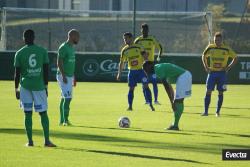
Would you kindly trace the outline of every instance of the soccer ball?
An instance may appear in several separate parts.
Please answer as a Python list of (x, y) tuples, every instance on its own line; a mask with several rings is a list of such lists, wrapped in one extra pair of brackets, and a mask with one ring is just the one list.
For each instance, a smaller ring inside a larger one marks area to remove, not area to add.
[(128, 117), (122, 116), (124, 117), (120, 117), (118, 121), (119, 125), (119, 127), (124, 128), (129, 128), (130, 126), (130, 121)]

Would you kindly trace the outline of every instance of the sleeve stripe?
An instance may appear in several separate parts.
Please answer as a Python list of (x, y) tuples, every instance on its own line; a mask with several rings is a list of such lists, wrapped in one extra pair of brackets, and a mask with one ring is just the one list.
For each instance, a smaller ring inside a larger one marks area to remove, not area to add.
[(229, 52), (229, 49), (227, 48), (221, 48), (213, 47), (209, 47), (211, 48), (207, 48), (204, 52), (204, 56), (209, 50), (213, 49), (218, 50), (224, 50), (228, 52)]
[(130, 47), (129, 47), (123, 50), (122, 53), (122, 54), (126, 51), (130, 49), (137, 49), (135, 48), (140, 49), (142, 48), (136, 46), (132, 46)]

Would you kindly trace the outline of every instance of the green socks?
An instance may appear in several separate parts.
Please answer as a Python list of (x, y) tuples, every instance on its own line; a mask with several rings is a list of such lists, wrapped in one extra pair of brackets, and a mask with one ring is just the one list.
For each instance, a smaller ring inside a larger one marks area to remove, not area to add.
[(182, 103), (176, 103), (176, 111), (174, 113), (174, 118), (175, 116), (174, 123), (174, 127), (178, 127), (179, 121), (183, 112), (184, 108), (184, 104)]
[(60, 104), (60, 123), (61, 125), (64, 121), (63, 107), (64, 100), (62, 97)]
[(63, 113), (64, 123), (67, 123), (68, 121), (69, 113), (70, 109), (69, 105), (70, 107), (71, 98), (66, 98), (65, 100), (64, 98), (63, 107)]
[(71, 98), (62, 98), (60, 104), (60, 124), (65, 123), (69, 122), (68, 121), (69, 113), (70, 109), (69, 105), (70, 107)]
[[(44, 143), (49, 142), (49, 121), (48, 116), (46, 111), (39, 113), (41, 118), (41, 122), (43, 129), (45, 141), (46, 142)], [(32, 136), (32, 112), (25, 112), (25, 127), (29, 143), (33, 143)]]
[(33, 142), (32, 137), (32, 112), (25, 112), (25, 126), (26, 132), (28, 139), (29, 143), (32, 143)]
[(46, 111), (44, 112), (39, 113), (41, 118), (41, 122), (43, 129), (45, 141), (45, 143), (49, 142), (49, 121), (48, 116)]

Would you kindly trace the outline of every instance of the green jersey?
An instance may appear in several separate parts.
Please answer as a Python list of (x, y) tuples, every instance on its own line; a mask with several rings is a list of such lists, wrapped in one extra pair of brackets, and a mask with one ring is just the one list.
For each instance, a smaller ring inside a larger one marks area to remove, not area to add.
[[(74, 75), (75, 67), (75, 51), (74, 49), (69, 43), (65, 42), (59, 47), (58, 54), (58, 59), (62, 59), (63, 61), (63, 69), (66, 76), (71, 77)], [(57, 73), (60, 74), (59, 68), (58, 67)]]
[(49, 60), (47, 50), (41, 47), (34, 44), (35, 45), (26, 45), (16, 52), (14, 60), (14, 67), (19, 67), (20, 69), (20, 85), (24, 88), (33, 91), (37, 91), (45, 89), (44, 79), (43, 72), (43, 65), (49, 63)]
[(170, 83), (176, 83), (177, 78), (186, 71), (186, 70), (176, 65), (169, 63), (162, 63), (160, 64), (156, 64), (154, 67), (155, 73), (159, 79), (160, 78), (162, 80), (166, 80)]

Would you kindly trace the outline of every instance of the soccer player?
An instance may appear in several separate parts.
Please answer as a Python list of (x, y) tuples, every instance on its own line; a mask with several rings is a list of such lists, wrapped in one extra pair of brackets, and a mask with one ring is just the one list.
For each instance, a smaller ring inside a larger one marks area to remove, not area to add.
[[(215, 87), (215, 85), (217, 85), (218, 95), (218, 100), (217, 104), (216, 117), (220, 117), (220, 111), (223, 101), (223, 92), (226, 91), (226, 77), (227, 73), (237, 61), (236, 53), (229, 47), (224, 44), (223, 43), (223, 38), (221, 33), (217, 32), (214, 36), (214, 42), (213, 44), (209, 44), (203, 53), (202, 58), (203, 65), (205, 69), (208, 74), (206, 84), (207, 89), (206, 91), (206, 95), (204, 101), (204, 113), (202, 113), (202, 116), (208, 116), (208, 110), (211, 99), (211, 94)], [(230, 63), (228, 65), (228, 59), (230, 58), (232, 59)], [(209, 58), (209, 63), (208, 61)]]
[[(15, 89), (16, 99), (20, 99), (20, 107), (24, 110), (25, 118), (25, 125), (26, 133), (28, 138), (28, 142), (25, 146), (34, 146), (32, 135), (32, 113), (33, 105), (36, 112), (38, 112), (41, 118), (41, 122), (43, 129), (45, 141), (44, 146), (47, 147), (57, 147), (49, 140), (49, 119), (47, 113), (47, 102), (48, 90), (47, 92), (48, 84), (48, 65), (49, 61), (48, 57), (47, 50), (35, 44), (34, 45), (35, 34), (33, 30), (29, 29), (24, 31), (23, 36), (24, 41), (26, 45), (16, 52), (14, 61), (15, 73), (14, 77), (15, 83)], [(20, 82), (20, 92), (18, 89)]]
[(129, 106), (127, 110), (132, 112), (132, 107), (134, 95), (134, 89), (138, 82), (141, 82), (145, 91), (148, 101), (149, 99), (149, 104), (152, 111), (154, 111), (154, 108), (152, 104), (152, 97), (151, 92), (148, 86), (148, 80), (146, 75), (142, 69), (142, 66), (145, 59), (147, 59), (147, 55), (145, 51), (140, 45), (136, 44), (133, 43), (133, 37), (131, 33), (127, 32), (123, 34), (124, 43), (127, 44), (122, 48), (121, 53), (118, 72), (117, 76), (117, 80), (120, 80), (120, 76), (123, 68), (124, 66), (124, 62), (127, 61), (128, 63), (128, 67), (129, 71), (128, 76), (128, 84), (129, 88), (128, 97), (128, 102)]
[(69, 116), (70, 107), (70, 103), (72, 98), (72, 90), (73, 90), (72, 86), (74, 83), (75, 77), (74, 79), (75, 65), (75, 51), (72, 45), (76, 45), (79, 41), (80, 36), (78, 31), (75, 29), (73, 29), (68, 32), (68, 37), (67, 41), (66, 41), (60, 45), (58, 52), (57, 63), (58, 70), (57, 71), (57, 78), (56, 76), (59, 85), (61, 89), (61, 96), (62, 96), (60, 104), (60, 121), (59, 125), (67, 126), (71, 125), (68, 118)]
[[(158, 51), (158, 54), (157, 61), (160, 61), (160, 57), (162, 54), (162, 47), (160, 43), (152, 36), (148, 34), (149, 32), (149, 26), (145, 23), (141, 25), (141, 33), (143, 34), (135, 39), (135, 43), (138, 44), (142, 45), (144, 48), (148, 53), (148, 61), (155, 62), (155, 49), (159, 50)], [(156, 104), (160, 104), (158, 101), (158, 94), (157, 79), (156, 75), (154, 73), (148, 76), (149, 82), (151, 81), (153, 85), (154, 99), (154, 103)], [(146, 100), (146, 104), (148, 104), (149, 103), (146, 97), (145, 90), (143, 89), (144, 96)]]
[[(192, 76), (190, 72), (176, 65), (168, 63), (164, 63), (153, 65), (155, 64), (149, 61), (147, 61), (143, 64), (143, 68), (146, 74), (149, 75), (153, 73), (155, 73), (157, 77), (161, 80), (167, 93), (174, 112), (174, 121), (172, 125), (171, 124), (169, 128), (166, 129), (171, 130), (179, 130), (179, 121), (183, 112), (184, 108), (184, 98), (191, 96)], [(176, 83), (176, 93), (174, 93), (171, 83)]]

